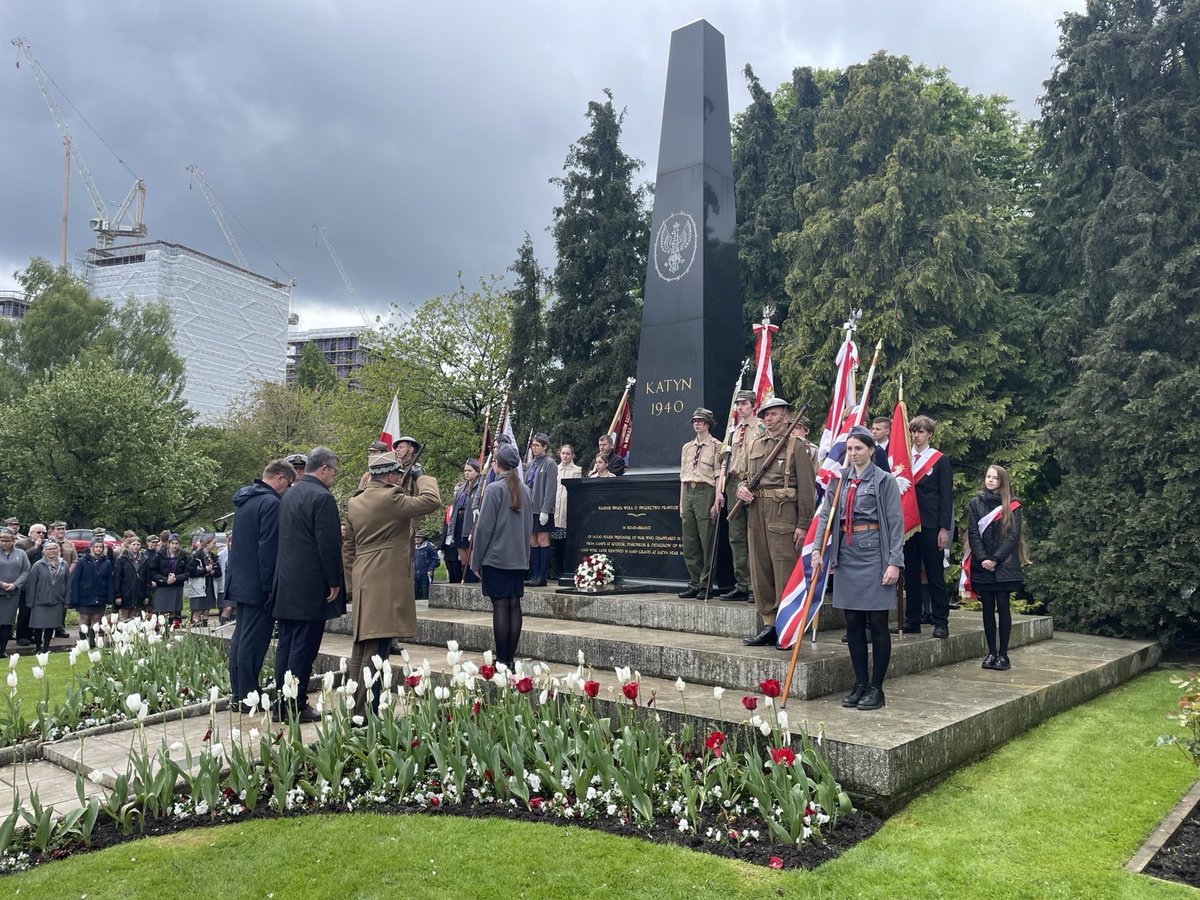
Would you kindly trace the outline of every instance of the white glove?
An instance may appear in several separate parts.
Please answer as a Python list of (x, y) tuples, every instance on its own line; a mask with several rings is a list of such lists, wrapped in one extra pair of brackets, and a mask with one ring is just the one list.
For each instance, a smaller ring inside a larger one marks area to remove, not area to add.
[(539, 516), (539, 520), (540, 524), (544, 526), (548, 521), (549, 517), (548, 513), (543, 512)]

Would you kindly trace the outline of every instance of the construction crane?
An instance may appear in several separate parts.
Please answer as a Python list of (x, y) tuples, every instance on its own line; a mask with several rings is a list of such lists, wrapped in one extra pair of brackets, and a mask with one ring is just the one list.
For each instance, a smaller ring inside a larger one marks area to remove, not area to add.
[(323, 225), (316, 223), (313, 227), (329, 253), (351, 297), (354, 301), (357, 309), (365, 324), (369, 327), (374, 326), (363, 308), (351, 281), (334, 247), (331, 242)]
[[(73, 159), (78, 172), (96, 211), (96, 216), (89, 220), (90, 227), (96, 235), (97, 246), (104, 248), (110, 247), (116, 238), (130, 238), (138, 240), (146, 236), (149, 230), (143, 221), (146, 189), (142, 178), (137, 178), (115, 214), (110, 216), (107, 205), (100, 194), (90, 173), (72, 139), (61, 111), (48, 83), (49, 79), (26, 41), (18, 38), (11, 41), (26, 57), (46, 103), (63, 139), (65, 156)], [(66, 256), (66, 204), (69, 191), (69, 167), (64, 176), (64, 220), (62, 253), (64, 267)], [(132, 208), (134, 212), (133, 222), (126, 226), (124, 220)]]
[(248, 269), (246, 261), (221, 211), (218, 201), (206, 183), (203, 172), (193, 163), (187, 167), (186, 171), (193, 177), (200, 188), (239, 266), (244, 269)]

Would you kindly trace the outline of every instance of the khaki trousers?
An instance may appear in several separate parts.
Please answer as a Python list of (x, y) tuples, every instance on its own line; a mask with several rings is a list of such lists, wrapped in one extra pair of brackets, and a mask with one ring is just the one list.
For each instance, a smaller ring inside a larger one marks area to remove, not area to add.
[(748, 537), (751, 580), (756, 609), (763, 625), (773, 625), (782, 592), (799, 556), (794, 543), (794, 533), (796, 526), (796, 500), (780, 500), (757, 497), (748, 507)]
[[(736, 585), (737, 589), (747, 593), (751, 592), (751, 579), (747, 537), (748, 519), (748, 508), (744, 505), (728, 524), (728, 534)], [(739, 480), (731, 474), (727, 479), (725, 493), (726, 504), (725, 509), (727, 511), (733, 508), (737, 501), (736, 493)]]
[(696, 487), (683, 486), (683, 505), (682, 528), (683, 554), (689, 575), (689, 587), (696, 590), (703, 590), (705, 586), (708, 561), (711, 547), (714, 524), (710, 518), (710, 511), (715, 499), (715, 487), (703, 484)]

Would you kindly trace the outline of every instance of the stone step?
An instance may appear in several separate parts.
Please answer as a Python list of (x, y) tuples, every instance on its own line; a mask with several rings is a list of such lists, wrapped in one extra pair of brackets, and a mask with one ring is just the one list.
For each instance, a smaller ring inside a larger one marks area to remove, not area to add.
[[(739, 638), (756, 633), (759, 629), (759, 620), (753, 604), (745, 601), (685, 600), (666, 593), (612, 594), (567, 594), (548, 589), (527, 588), (521, 603), (524, 616), (637, 627)], [(439, 584), (431, 585), (429, 608), (487, 612), (491, 611), (491, 602), (479, 592), (479, 585)], [(839, 631), (845, 627), (842, 611), (826, 605), (820, 612), (819, 631)]]
[[(1012, 669), (1006, 672), (982, 670), (977, 657), (904, 676), (891, 667), (884, 688), (888, 705), (873, 713), (843, 708), (839, 703), (853, 679), (849, 677), (829, 695), (807, 700), (793, 696), (786, 704), (791, 730), (823, 735), (823, 745), (836, 778), (855, 795), (856, 803), (886, 815), (953, 769), (976, 758), (1052, 716), (1084, 702), (1156, 665), (1162, 653), (1158, 643), (1059, 633), (1049, 640), (1041, 640), (1011, 650)], [(681, 695), (672, 679), (651, 677), (642, 672), (639, 697), (643, 704), (653, 695), (654, 707), (666, 727), (674, 729), (691, 722), (699, 735), (714, 727), (723, 730), (744, 726), (751, 714), (741, 705), (741, 698), (758, 692), (732, 686), (718, 702), (711, 686), (687, 682)], [(339, 658), (350, 654), (350, 638), (344, 634), (325, 633), (316, 671), (337, 670)], [(602, 683), (600, 696), (624, 703), (613, 670), (588, 657), (589, 675)], [(445, 647), (407, 645), (414, 664), (428, 662), (432, 670), (446, 673)], [(576, 665), (574, 652), (569, 664), (543, 660), (559, 678)], [(772, 715), (760, 695), (758, 715)], [(482, 663), (481, 654), (468, 652), (463, 658)], [(527, 671), (533, 662), (523, 655)]]
[[(753, 690), (766, 678), (783, 680), (790, 656), (771, 647), (745, 648), (740, 639), (676, 631), (545, 618), (526, 617), (518, 651), (523, 656), (572, 665), (581, 649), (592, 664), (605, 668), (628, 667), (650, 677), (671, 680), (681, 676), (686, 682)], [(896, 677), (984, 656), (985, 646), (980, 615), (963, 611), (952, 614), (949, 640), (934, 639), (927, 628), (922, 635), (894, 637), (890, 670)], [(810, 699), (844, 689), (853, 679), (848, 652), (833, 632), (814, 644), (807, 639), (801, 649), (793, 682), (793, 696)], [(494, 646), (490, 613), (460, 610), (430, 609), (418, 612), (417, 644), (444, 646), (448, 640), (457, 640), (463, 649), (481, 651)], [(1011, 646), (1016, 647), (1049, 638), (1054, 633), (1050, 617), (1014, 616)], [(341, 627), (341, 622), (329, 624), (331, 630)]]

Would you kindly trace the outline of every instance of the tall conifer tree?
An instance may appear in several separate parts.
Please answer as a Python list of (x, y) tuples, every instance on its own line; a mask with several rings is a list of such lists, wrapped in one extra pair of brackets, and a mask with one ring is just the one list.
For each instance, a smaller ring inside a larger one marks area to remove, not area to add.
[(510, 270), (516, 277), (516, 283), (512, 292), (512, 321), (509, 366), (511, 397), (518, 429), (526, 431), (531, 428), (541, 428), (546, 396), (548, 364), (546, 340), (546, 325), (543, 314), (543, 288), (547, 278), (536, 262), (531, 237), (526, 233), (524, 241), (519, 248), (517, 258)]
[(635, 187), (632, 179), (643, 163), (625, 154), (619, 143), (624, 114), (614, 110), (611, 91), (605, 90), (605, 102), (591, 101), (588, 106), (589, 131), (568, 150), (563, 176), (551, 180), (563, 190), (562, 204), (554, 209), (553, 233), (558, 257), (553, 282), (556, 297), (546, 340), (556, 369), (551, 372), (547, 419), (554, 424), (554, 439), (588, 447), (608, 424), (628, 378), (635, 374), (649, 236), (644, 187)]
[(1042, 105), (1044, 187), (1035, 222), (1047, 328), (1057, 322), (1057, 351), (1067, 390), (1049, 431), (1063, 479), (1051, 496), (1050, 532), (1031, 574), (1036, 587), (1048, 596), (1056, 620), (1067, 627), (1109, 633), (1171, 637), (1200, 632), (1200, 524), (1192, 514), (1200, 505), (1200, 347), (1196, 339), (1200, 316), (1200, 122), (1200, 5), (1182, 0), (1105, 0), (1064, 18), (1057, 66)]

